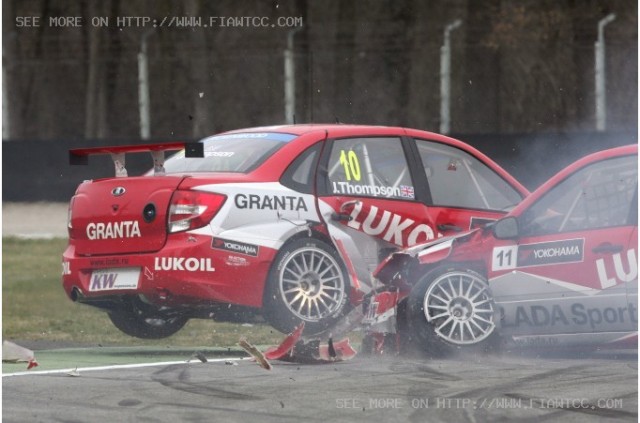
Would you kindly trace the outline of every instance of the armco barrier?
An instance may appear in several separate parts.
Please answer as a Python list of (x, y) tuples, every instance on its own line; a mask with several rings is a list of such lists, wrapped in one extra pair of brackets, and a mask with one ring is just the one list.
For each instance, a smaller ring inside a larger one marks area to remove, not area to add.
[[(112, 162), (108, 156), (90, 156), (88, 166), (69, 166), (68, 152), (69, 148), (129, 144), (133, 142), (122, 140), (4, 140), (3, 145), (3, 201), (31, 202), (36, 201), (68, 201), (79, 182), (83, 180), (110, 176), (114, 174)], [(533, 189), (571, 162), (592, 152), (622, 145), (637, 143), (637, 134), (633, 132), (615, 133), (559, 133), (537, 134), (460, 134), (451, 136), (469, 143), (496, 161), (529, 189)], [(133, 154), (127, 156), (127, 167), (130, 175), (138, 175), (151, 167), (151, 160), (148, 154)], [(173, 140), (157, 140), (153, 142), (168, 142)]]

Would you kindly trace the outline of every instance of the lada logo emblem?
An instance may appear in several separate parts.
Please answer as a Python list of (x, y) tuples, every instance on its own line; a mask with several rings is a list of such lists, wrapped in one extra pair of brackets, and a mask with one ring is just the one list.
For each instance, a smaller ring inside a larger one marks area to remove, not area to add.
[(124, 194), (126, 191), (124, 187), (117, 187), (112, 190), (112, 195), (115, 195), (113, 196), (118, 197)]

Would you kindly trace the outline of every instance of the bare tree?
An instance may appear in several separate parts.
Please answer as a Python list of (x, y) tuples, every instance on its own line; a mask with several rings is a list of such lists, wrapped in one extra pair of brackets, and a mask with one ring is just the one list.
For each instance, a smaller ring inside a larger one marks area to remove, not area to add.
[[(3, 60), (12, 138), (138, 138), (137, 71), (136, 57), (144, 31), (149, 31), (149, 64), (151, 95), (151, 136), (159, 139), (199, 137), (223, 129), (283, 122), (283, 53), (290, 27), (116, 28), (116, 16), (196, 16), (257, 17), (304, 16), (304, 29), (295, 35), (297, 122), (313, 120), (407, 125), (437, 130), (439, 115), (439, 52), (444, 25), (460, 18), (464, 23), (452, 38), (452, 132), (517, 132), (583, 130), (593, 128), (593, 47), (598, 19), (613, 11), (619, 16), (607, 29), (607, 84), (611, 129), (637, 129), (637, 3), (624, 0), (483, 0), (422, 1), (418, 0), (328, 0), (321, 2), (297, 0), (275, 2), (222, 0), (150, 1), (117, 0), (74, 2), (43, 0), (4, 0)], [(83, 16), (84, 28), (54, 28), (47, 24), (48, 16)], [(39, 27), (17, 28), (15, 16), (39, 16), (43, 23)], [(89, 23), (92, 16), (110, 16), (109, 28), (94, 28)]]

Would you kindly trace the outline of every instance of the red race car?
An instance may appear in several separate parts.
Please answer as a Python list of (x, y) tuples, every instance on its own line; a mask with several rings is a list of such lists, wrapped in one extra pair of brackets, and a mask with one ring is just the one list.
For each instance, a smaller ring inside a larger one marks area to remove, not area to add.
[(638, 179), (637, 144), (599, 152), (585, 157), (563, 170), (534, 192), (501, 220), (469, 233), (434, 241), (392, 254), (377, 270), (376, 275), (389, 289), (372, 298), (368, 305), (368, 322), (371, 326), (373, 348), (383, 349), (383, 334), (398, 332), (432, 355), (446, 354), (459, 349), (483, 350), (492, 347), (499, 340), (512, 346), (564, 347), (570, 345), (607, 345), (611, 347), (637, 346), (638, 301), (637, 292), (638, 268), (637, 251)]
[[(268, 126), (228, 132), (192, 144), (178, 143), (78, 149), (69, 151), (73, 163), (85, 163), (92, 154), (111, 154), (117, 177), (85, 181), (78, 188), (69, 205), (69, 244), (63, 256), (63, 286), (70, 299), (106, 310), (114, 325), (129, 335), (144, 338), (163, 338), (180, 330), (189, 318), (244, 318), (245, 310), (260, 314), (277, 329), (287, 333), (304, 320), (306, 334), (318, 333), (330, 326), (376, 288), (371, 273), (389, 252), (493, 222), (528, 195), (527, 190), (486, 156), (460, 141), (433, 133), (404, 128), (339, 125)], [(151, 152), (155, 168), (144, 176), (127, 177), (125, 153)], [(183, 149), (165, 161), (164, 151)]]

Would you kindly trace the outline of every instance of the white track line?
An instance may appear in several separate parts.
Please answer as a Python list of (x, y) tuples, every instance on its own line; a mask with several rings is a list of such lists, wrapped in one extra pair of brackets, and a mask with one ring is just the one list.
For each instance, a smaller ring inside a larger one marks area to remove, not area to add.
[[(77, 368), (58, 369), (54, 370), (32, 371), (28, 371), (12, 373), (3, 373), (1, 378), (19, 376), (40, 375), (63, 374), (67, 374), (74, 371), (79, 373), (81, 372), (110, 370), (127, 369), (160, 366), (174, 365), (179, 364), (189, 364), (193, 362), (196, 362), (200, 364), (205, 364), (196, 359), (187, 361), (183, 360), (179, 361), (157, 362), (148, 363), (128, 364), (104, 366)], [(251, 358), (246, 357), (244, 358), (230, 358), (208, 359), (208, 363), (214, 362), (237, 361), (247, 360)]]

